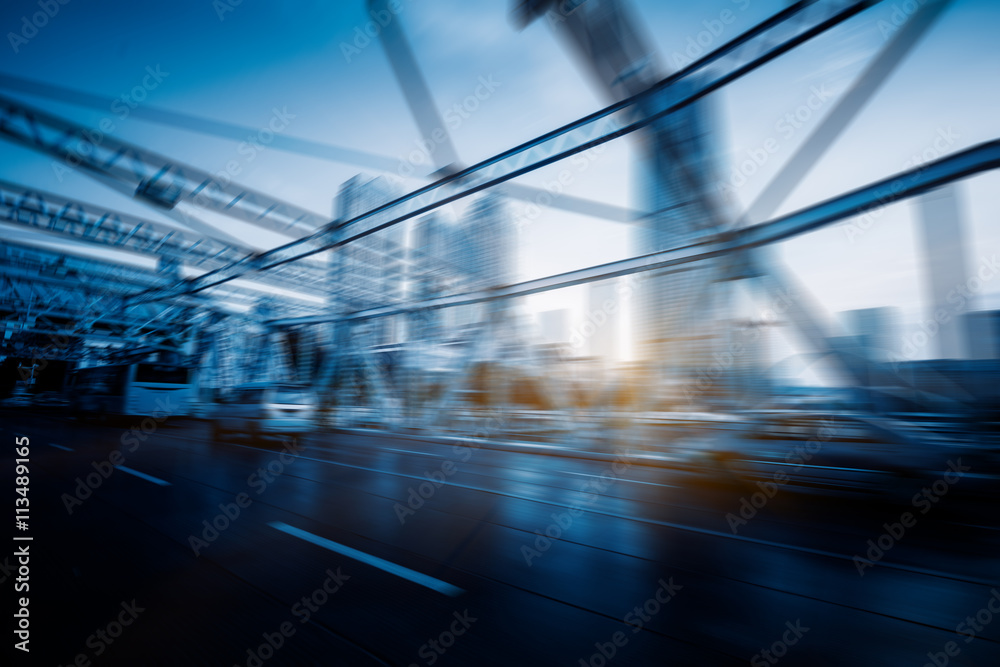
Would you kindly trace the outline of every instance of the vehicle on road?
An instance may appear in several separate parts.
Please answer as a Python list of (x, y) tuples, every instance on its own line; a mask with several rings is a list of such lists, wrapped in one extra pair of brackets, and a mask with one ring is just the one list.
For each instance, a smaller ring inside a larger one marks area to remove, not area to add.
[(241, 385), (220, 393), (210, 413), (213, 436), (216, 441), (233, 434), (242, 434), (255, 441), (268, 436), (293, 436), (312, 431), (316, 422), (316, 397), (308, 386), (285, 383), (265, 383), (261, 382)]
[(162, 418), (168, 416), (188, 416), (195, 396), (195, 369), (186, 366), (161, 363), (130, 363), (79, 368), (71, 372), (69, 380), (70, 411), (78, 417), (147, 416)]

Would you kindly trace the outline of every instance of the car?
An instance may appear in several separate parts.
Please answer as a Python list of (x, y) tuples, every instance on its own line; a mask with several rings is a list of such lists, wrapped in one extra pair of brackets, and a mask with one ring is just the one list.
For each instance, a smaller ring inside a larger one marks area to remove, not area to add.
[(11, 408), (28, 407), (32, 405), (32, 399), (31, 395), (22, 393), (16, 393), (11, 396), (2, 400), (1, 404), (5, 407)]
[(45, 391), (34, 395), (32, 402), (33, 405), (38, 407), (57, 408), (67, 407), (70, 401), (57, 391)]
[(314, 430), (317, 412), (314, 392), (308, 386), (286, 383), (253, 383), (236, 386), (219, 394), (210, 412), (214, 440), (222, 440), (231, 434), (243, 434), (255, 442), (267, 437), (281, 437), (296, 436)]

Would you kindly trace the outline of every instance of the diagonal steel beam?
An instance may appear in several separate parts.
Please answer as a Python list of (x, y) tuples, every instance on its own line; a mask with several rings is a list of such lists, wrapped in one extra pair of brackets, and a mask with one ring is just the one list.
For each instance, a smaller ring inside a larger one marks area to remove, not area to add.
[[(48, 233), (76, 241), (174, 260), (193, 267), (214, 269), (256, 253), (251, 247), (230, 244), (215, 238), (197, 235), (171, 225), (105, 209), (40, 190), (0, 180), (0, 221)], [(288, 267), (263, 277), (260, 283), (324, 297), (327, 279), (325, 266)]]
[[(199, 277), (171, 289), (149, 291), (135, 296), (135, 300), (160, 300), (197, 292), (251, 273), (269, 270), (341, 246), (445, 205), (643, 128), (760, 67), (874, 4), (878, 0), (859, 0), (845, 3), (798, 3), (759, 24), (697, 62), (670, 76), (648, 90), (451, 175), (347, 221), (329, 225), (307, 237)], [(635, 119), (635, 108), (657, 97), (657, 111)], [(372, 221), (388, 211), (393, 217), (386, 222), (377, 224)], [(692, 84), (684, 90), (674, 84), (683, 80)]]
[(170, 212), (181, 205), (196, 206), (238, 219), (298, 239), (328, 223), (328, 218), (257, 191), (217, 179), (214, 175), (76, 123), (10, 98), (0, 96), (0, 137), (60, 160), (66, 167), (115, 181), (130, 195)]
[(294, 318), (278, 318), (267, 321), (270, 326), (291, 326), (345, 320), (371, 319), (413, 312), (514, 298), (654, 270), (682, 271), (692, 264), (762, 247), (820, 229), (873, 208), (883, 206), (918, 195), (960, 179), (1000, 167), (1000, 140), (994, 140), (941, 159), (918, 168), (871, 184), (768, 222), (718, 235), (708, 240), (659, 252), (511, 285), (432, 298), (400, 306), (390, 306), (368, 309), (340, 316), (331, 314)]
[[(750, 224), (772, 216), (884, 84), (899, 65), (934, 24), (948, 5), (950, 0), (931, 0), (918, 9), (899, 30), (886, 47), (882, 49), (814, 130), (736, 222), (736, 226)], [(780, 260), (762, 247), (746, 253), (745, 262), (751, 274), (759, 276), (759, 283), (772, 298), (788, 292), (798, 295), (789, 305), (789, 317), (803, 335), (820, 353), (832, 356), (858, 387), (868, 386), (870, 376), (866, 361), (858, 355), (856, 350), (848, 351), (835, 344), (819, 314), (818, 300), (782, 266)]]
[(842, 95), (829, 112), (755, 199), (737, 221), (736, 226), (758, 223), (771, 217), (870, 101), (891, 75), (938, 19), (951, 0), (932, 0), (924, 3), (903, 25), (892, 39), (873, 59), (846, 93)]
[[(356, 166), (381, 172), (399, 173), (401, 165), (399, 160), (354, 149), (322, 143), (286, 134), (276, 134), (268, 147), (286, 152)], [(540, 205), (617, 222), (632, 222), (636, 217), (635, 211), (608, 203), (569, 195), (564, 193), (553, 199), (548, 191), (520, 184), (511, 183), (506, 186), (504, 194), (513, 198)], [(158, 108), (143, 104), (131, 110), (130, 115), (135, 118), (181, 129), (238, 141), (244, 141), (258, 133), (260, 129)], [(0, 73), (0, 88), (106, 112), (114, 104), (114, 100), (72, 89)], [(126, 193), (131, 197), (135, 190)]]

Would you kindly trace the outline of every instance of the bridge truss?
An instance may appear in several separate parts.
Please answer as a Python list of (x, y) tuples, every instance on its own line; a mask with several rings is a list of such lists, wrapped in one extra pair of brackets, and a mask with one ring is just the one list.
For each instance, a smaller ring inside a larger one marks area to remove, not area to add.
[[(13, 234), (43, 233), (53, 241), (44, 247), (9, 240), (2, 245), (0, 308), (5, 312), (3, 354), (24, 357), (79, 359), (145, 350), (184, 356), (202, 365), (202, 381), (212, 387), (259, 379), (308, 381), (329, 397), (332, 424), (394, 428), (465, 429), (461, 416), (484, 409), (519, 415), (518, 406), (530, 404), (568, 430), (580, 408), (580, 378), (564, 356), (549, 357), (527, 344), (509, 305), (531, 294), (633, 275), (648, 276), (646, 306), (672, 321), (667, 337), (697, 339), (699, 343), (655, 348), (638, 412), (668, 405), (666, 386), (685, 383), (725, 345), (732, 285), (743, 281), (768, 300), (793, 292), (786, 318), (821, 357), (831, 360), (875, 415), (882, 410), (873, 384), (878, 362), (837, 335), (810, 297), (769, 250), (777, 243), (922, 194), (1000, 166), (1000, 141), (983, 144), (777, 218), (775, 212), (941, 14), (947, 1), (926, 2), (887, 43), (748, 210), (734, 216), (707, 185), (697, 148), (685, 133), (713, 93), (878, 4), (877, 0), (795, 3), (676, 73), (665, 73), (625, 8), (616, 0), (590, 0), (584, 3), (527, 2), (515, 17), (524, 24), (547, 15), (588, 64), (611, 104), (589, 115), (468, 167), (461, 164), (450, 142), (429, 183), (405, 194), (387, 195), (363, 210), (327, 217), (112, 137), (96, 138), (87, 128), (7, 96), (0, 96), (0, 137), (43, 154), (176, 221), (156, 222), (8, 182), (0, 183), (0, 222)], [(513, 181), (517, 178), (606, 143), (630, 137), (651, 148), (645, 167), (654, 183), (688, 191), (691, 219), (668, 221), (654, 201), (633, 212), (573, 197), (549, 198), (549, 204), (647, 229), (667, 229), (645, 252), (628, 259), (519, 283), (501, 277), (485, 284), (434, 281), (451, 260), (382, 240), (458, 201), (537, 199), (537, 192)], [(443, 125), (428, 112), (426, 86), (396, 21), (381, 37), (424, 137)], [(290, 238), (277, 247), (259, 251), (198, 218), (207, 211)], [(301, 140), (281, 139), (275, 149), (387, 167), (395, 162)], [(228, 137), (242, 128), (145, 108), (148, 121)], [(102, 102), (84, 94), (2, 76), (0, 89), (52, 96), (88, 107)], [(389, 292), (345, 269), (347, 259), (382, 276), (391, 267), (408, 286)], [(735, 407), (733, 379), (687, 408)], [(442, 312), (479, 308), (472, 320), (450, 328), (437, 319)], [(373, 333), (382, 321), (398, 322), (396, 337)], [(535, 387), (534, 399), (523, 399), (528, 385)], [(131, 261), (108, 259), (107, 250)]]

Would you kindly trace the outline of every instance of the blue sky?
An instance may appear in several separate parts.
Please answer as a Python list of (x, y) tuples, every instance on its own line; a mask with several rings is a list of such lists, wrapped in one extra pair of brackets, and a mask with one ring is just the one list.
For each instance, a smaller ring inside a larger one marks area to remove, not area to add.
[[(143, 104), (256, 127), (264, 127), (277, 107), (295, 115), (285, 131), (291, 135), (398, 159), (412, 149), (418, 134), (378, 41), (344, 55), (367, 18), (363, 2), (243, 2), (224, 11), (211, 1), (151, 4), (70, 0), (31, 39), (12, 47), (9, 33), (22, 31), (22, 18), (40, 11), (38, 2), (6, 2), (0, 12), (0, 72), (115, 98), (141, 82), (148, 66), (169, 73)], [(481, 77), (492, 77), (499, 87), (451, 132), (461, 160), (469, 164), (593, 111), (606, 103), (544, 21), (517, 32), (507, 18), (509, 3), (401, 0), (400, 18), (441, 111), (473, 93)], [(904, 169), (912, 155), (925, 153), (944, 131), (950, 138), (945, 154), (1000, 136), (1000, 89), (995, 84), (1000, 48), (994, 33), (1000, 19), (1000, 3), (957, 0), (783, 206), (789, 211)], [(885, 41), (885, 22), (907, 9), (907, 2), (885, 2), (711, 97), (717, 111), (721, 169), (726, 175), (771, 137), (780, 148), (736, 193), (736, 208), (750, 202)], [(914, 250), (911, 204), (893, 205), (862, 238), (849, 238), (840, 226), (782, 245), (785, 261), (832, 311), (895, 304), (911, 319), (920, 316), (920, 260)], [(248, 161), (236, 151), (239, 143), (127, 118), (116, 125), (114, 135), (215, 173), (236, 158), (244, 169), (236, 181), (327, 215), (339, 184), (360, 171), (373, 171), (267, 149)], [(628, 226), (548, 210), (525, 226), (521, 237), (520, 276), (529, 278), (625, 257), (631, 248)], [(728, 11), (733, 19), (708, 46), (713, 48), (781, 8), (783, 3), (752, 0), (689, 3), (646, 1), (633, 3), (665, 63)], [(56, 179), (49, 158), (0, 142), (0, 177), (155, 219), (158, 214), (77, 174)], [(575, 170), (571, 193), (626, 206), (634, 204), (632, 145), (626, 140), (615, 142), (583, 171)], [(969, 265), (1000, 250), (997, 174), (989, 174), (964, 182), (960, 190), (970, 232)], [(531, 298), (529, 310), (569, 307), (578, 318), (584, 309), (584, 291), (576, 288)], [(84, 124), (95, 124), (110, 113), (10, 94)], [(833, 95), (792, 133), (780, 120), (806, 102), (817, 85)], [(265, 247), (282, 239), (208, 214), (205, 218)], [(1000, 280), (983, 288), (980, 307), (1000, 307)], [(539, 186), (559, 171), (551, 168), (523, 181)]]

